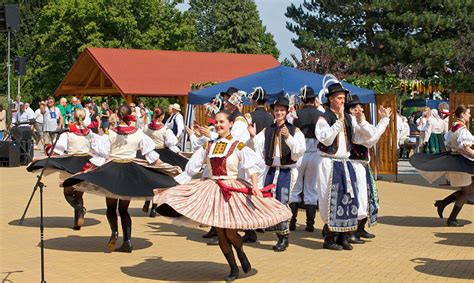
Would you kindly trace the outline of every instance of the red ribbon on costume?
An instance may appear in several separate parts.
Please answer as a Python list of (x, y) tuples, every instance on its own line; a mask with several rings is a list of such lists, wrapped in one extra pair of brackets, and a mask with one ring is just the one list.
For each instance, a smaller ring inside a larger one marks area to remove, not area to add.
[(70, 132), (73, 132), (77, 131), (77, 127), (76, 124), (72, 123), (68, 123), (68, 127)]
[(44, 147), (44, 151), (47, 157), (48, 156), (49, 156), (50, 151), (51, 153), (52, 148), (52, 144), (46, 144)]
[(212, 118), (208, 118), (208, 120), (207, 118), (208, 124), (215, 125), (216, 124), (216, 120)]
[(163, 123), (159, 122), (154, 119), (153, 118), (151, 122), (148, 126), (149, 129), (152, 130), (159, 130), (165, 126)]
[[(221, 180), (219, 180), (221, 179), (217, 180), (217, 183), (220, 188), (226, 202), (228, 202), (232, 195), (232, 192), (238, 192), (243, 193), (249, 195), (253, 195), (252, 190), (253, 189), (245, 187), (241, 188), (237, 188), (227, 185)], [(271, 184), (259, 190), (262, 192), (263, 197), (267, 198), (268, 197), (273, 197), (273, 195), (271, 191), (277, 185), (273, 184)]]
[(87, 127), (88, 129), (92, 129), (100, 127), (99, 126), (99, 125), (98, 121), (92, 121)]
[(125, 115), (124, 120), (128, 120), (127, 125), (130, 125), (132, 121), (133, 122), (136, 122), (136, 118), (135, 116), (130, 114), (131, 115)]
[(83, 172), (87, 171), (94, 167), (90, 162), (87, 162), (87, 164), (86, 162), (80, 171)]
[(460, 129), (460, 128), (464, 127), (464, 124), (460, 123), (455, 123), (457, 124), (452, 125), (451, 129), (451, 133), (452, 131), (453, 133)]

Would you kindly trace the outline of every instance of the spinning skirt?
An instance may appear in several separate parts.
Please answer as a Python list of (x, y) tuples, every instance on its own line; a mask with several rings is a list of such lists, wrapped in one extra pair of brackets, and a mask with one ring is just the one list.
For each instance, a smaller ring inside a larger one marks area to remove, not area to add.
[(70, 177), (64, 181), (64, 186), (74, 186), (76, 190), (80, 191), (93, 193), (112, 198), (127, 200), (136, 199), (146, 199), (150, 200), (154, 196), (153, 189), (166, 189), (177, 185), (177, 183), (171, 175), (175, 175), (178, 171), (168, 165), (160, 166), (148, 166), (136, 161), (111, 160), (103, 165), (90, 170), (84, 173), (80, 173)]
[[(287, 220), (291, 218), (292, 214), (288, 207), (272, 197), (259, 197), (242, 192), (233, 191), (228, 199), (222, 191), (221, 187), (216, 180), (204, 180), (178, 186), (167, 190), (162, 193), (155, 196), (154, 202), (158, 204), (157, 212), (164, 216), (186, 218), (188, 223), (200, 224), (202, 226), (211, 226), (220, 228), (237, 229), (251, 229), (266, 228)], [(237, 188), (245, 188), (251, 191), (244, 182), (237, 180), (222, 180), (221, 182), (230, 187)]]

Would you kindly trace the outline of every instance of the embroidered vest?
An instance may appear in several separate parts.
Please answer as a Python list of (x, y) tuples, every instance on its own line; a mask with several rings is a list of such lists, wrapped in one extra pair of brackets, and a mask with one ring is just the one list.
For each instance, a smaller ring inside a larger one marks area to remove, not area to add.
[[(347, 113), (344, 113), (344, 122), (346, 142), (347, 147), (347, 151), (350, 152), (352, 148), (353, 144), (352, 143), (352, 132), (353, 130), (351, 122), (352, 120), (351, 116)], [(318, 145), (318, 149), (327, 154), (332, 155), (336, 153), (338, 148), (338, 137), (336, 137), (333, 142), (330, 146), (325, 146), (321, 141)], [(338, 120), (335, 114), (335, 113), (330, 110), (329, 110), (324, 113), (324, 117), (330, 126), (332, 126)]]
[[(280, 130), (276, 123), (275, 123), (265, 129), (265, 143), (264, 148), (265, 152), (264, 156), (265, 158), (265, 162), (267, 166), (272, 166), (275, 155), (275, 142), (277, 138), (279, 138), (280, 152), (280, 165), (289, 165), (297, 162), (291, 159), (291, 151), (289, 147), (285, 144), (284, 138), (278, 135)], [(290, 134), (294, 136), (296, 129), (296, 127), (287, 122), (284, 123), (288, 129)]]

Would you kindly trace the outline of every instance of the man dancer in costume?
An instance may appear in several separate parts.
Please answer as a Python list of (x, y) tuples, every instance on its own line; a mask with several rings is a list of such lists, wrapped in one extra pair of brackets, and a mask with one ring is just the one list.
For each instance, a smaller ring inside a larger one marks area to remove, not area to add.
[(383, 134), (389, 123), (389, 118), (391, 114), (391, 108), (386, 109), (382, 106), (379, 107), (379, 116), (381, 119), (376, 127), (365, 121), (364, 109), (362, 107), (363, 103), (359, 99), (357, 95), (353, 95), (350, 101), (346, 104), (345, 109), (356, 121), (356, 127), (360, 127), (360, 135), (354, 136), (354, 143), (351, 150), (349, 159), (351, 160), (357, 176), (358, 196), (359, 206), (357, 231), (350, 234), (349, 243), (361, 244), (365, 242), (361, 238), (373, 238), (376, 236), (365, 231), (365, 225), (369, 220), (369, 226), (376, 224), (378, 211), (378, 192), (370, 169), (369, 160), (369, 149), (375, 145)]
[(351, 116), (344, 112), (344, 104), (349, 91), (344, 88), (336, 78), (324, 82), (322, 91), (328, 99), (329, 109), (325, 112), (324, 117), (319, 119), (316, 125), (315, 134), (319, 142), (318, 146), (317, 167), (318, 174), (317, 183), (318, 194), (320, 199), (320, 214), (325, 225), (323, 229), (325, 236), (323, 248), (334, 250), (349, 250), (353, 249), (348, 240), (348, 232), (356, 230), (357, 226), (358, 207), (356, 174), (349, 158), (353, 143), (353, 137), (356, 132)]
[[(298, 172), (297, 166), (301, 163), (301, 159), (306, 149), (304, 136), (298, 128), (290, 124), (286, 119), (289, 107), (289, 100), (286, 96), (282, 96), (275, 101), (271, 106), (276, 122), (263, 130), (257, 136), (255, 127), (249, 125), (249, 129), (255, 151), (263, 158), (267, 167), (264, 174), (264, 185), (276, 184), (274, 195), (278, 201), (284, 204), (288, 204), (290, 193), (293, 188), (297, 178)], [(275, 231), (278, 237), (276, 245), (272, 248), (277, 252), (285, 251), (289, 244), (289, 232), (288, 221), (284, 221), (275, 226), (265, 229), (269, 231)]]
[(300, 96), (305, 105), (303, 108), (297, 111), (297, 119), (294, 120), (294, 125), (300, 129), (305, 137), (306, 149), (302, 160), (301, 165), (298, 169), (298, 177), (295, 186), (290, 195), (290, 206), (293, 215), (289, 227), (290, 231), (294, 231), (296, 227), (298, 208), (301, 201), (301, 193), (304, 193), (304, 201), (306, 212), (306, 231), (310, 232), (314, 232), (314, 224), (318, 201), (318, 197), (316, 187), (317, 172), (316, 167), (317, 144), (318, 142), (315, 135), (315, 126), (319, 118), (325, 114), (318, 110), (315, 103), (317, 95), (311, 87), (304, 86), (300, 91)]
[[(252, 101), (254, 106), (256, 107), (254, 111), (249, 113), (245, 114), (245, 118), (246, 118), (249, 125), (254, 125), (257, 134), (261, 132), (265, 128), (272, 125), (274, 122), (274, 118), (270, 113), (265, 110), (265, 103), (269, 100), (266, 91), (262, 87), (258, 87), (248, 96)], [(255, 230), (244, 230), (245, 234), (243, 237), (243, 241), (246, 242), (253, 243), (257, 241), (257, 235)]]

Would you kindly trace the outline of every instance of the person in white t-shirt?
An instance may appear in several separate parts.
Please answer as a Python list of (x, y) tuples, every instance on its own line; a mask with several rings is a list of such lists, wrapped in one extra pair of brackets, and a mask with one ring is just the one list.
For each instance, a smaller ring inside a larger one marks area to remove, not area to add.
[(25, 111), (27, 111), (27, 112), (30, 117), (34, 117), (34, 110), (31, 108), (29, 103), (24, 103), (25, 105)]
[(54, 97), (49, 96), (47, 100), (47, 103), (45, 111), (43, 115), (43, 127), (44, 139), (45, 147), (53, 143), (55, 136), (52, 132), (58, 129), (63, 127), (64, 123), (63, 116), (62, 116), (59, 108), (55, 106), (55, 101)]
[(12, 123), (22, 127), (27, 127), (29, 126), (28, 122), (34, 118), (32, 114), (26, 110), (26, 106), (24, 103), (20, 103), (19, 106), (19, 110), (13, 114), (12, 121)]
[(35, 127), (35, 133), (34, 135), (36, 144), (35, 148), (36, 150), (38, 146), (41, 141), (44, 145), (43, 132), (43, 116), (46, 110), (46, 104), (44, 101), (40, 101), (39, 106), (39, 107), (34, 113), (35, 124), (34, 129)]

